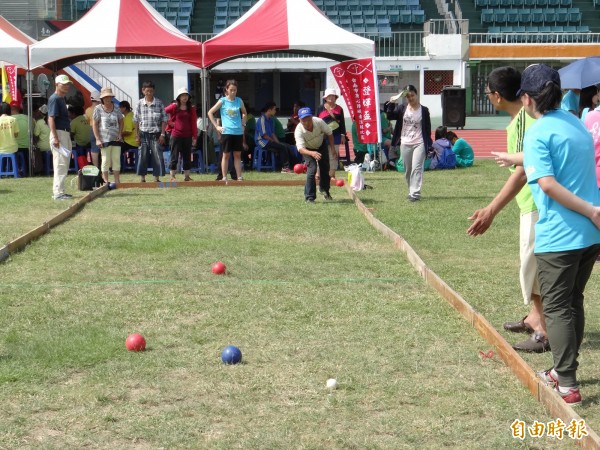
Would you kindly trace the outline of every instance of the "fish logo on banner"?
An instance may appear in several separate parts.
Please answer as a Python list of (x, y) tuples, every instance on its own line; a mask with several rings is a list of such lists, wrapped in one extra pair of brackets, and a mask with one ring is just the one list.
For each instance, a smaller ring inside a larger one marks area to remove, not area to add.
[(381, 134), (379, 100), (379, 94), (376, 81), (377, 77), (374, 58), (364, 58), (340, 63), (331, 67), (332, 73), (340, 88), (341, 94), (344, 98), (352, 119), (356, 121), (358, 135), (361, 142), (365, 144), (375, 144), (382, 141)]

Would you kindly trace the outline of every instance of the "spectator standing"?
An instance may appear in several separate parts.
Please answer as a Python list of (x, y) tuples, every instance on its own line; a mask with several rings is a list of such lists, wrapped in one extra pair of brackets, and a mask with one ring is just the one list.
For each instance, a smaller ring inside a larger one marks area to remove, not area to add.
[(598, 189), (594, 167), (594, 147), (592, 137), (577, 117), (559, 109), (561, 95), (559, 75), (557, 71), (543, 64), (534, 64), (524, 70), (518, 94), (528, 115), (537, 119), (525, 135), (523, 161), (528, 182), (539, 211), (539, 219), (535, 228), (535, 249), (545, 320), (554, 363), (552, 368), (537, 374), (545, 383), (552, 385), (567, 404), (574, 406), (581, 404), (581, 396), (577, 379), (579, 349), (583, 339), (585, 318), (584, 309), (584, 291), (600, 249), (600, 193)]
[(587, 129), (591, 132), (595, 148), (595, 162), (597, 183), (600, 190), (600, 106), (593, 110), (589, 112), (586, 117), (584, 123)]
[[(316, 198), (316, 182), (315, 178), (318, 166), (321, 173), (326, 175), (329, 171), (329, 156), (335, 154), (335, 147), (333, 133), (330, 127), (321, 119), (314, 117), (310, 108), (305, 107), (298, 110), (298, 116), (300, 121), (295, 130), (295, 141), (299, 151), (304, 157), (307, 168), (307, 175), (304, 192), (305, 200), (308, 203), (314, 203)], [(330, 193), (330, 177), (326, 176), (322, 176), (319, 180), (319, 189), (326, 201), (332, 200)]]
[(327, 88), (323, 97), (324, 102), (317, 110), (316, 114), (318, 118), (322, 119), (325, 123), (329, 125), (333, 132), (333, 136), (336, 149), (335, 154), (330, 156), (330, 168), (328, 173), (331, 178), (335, 178), (335, 174), (338, 164), (338, 155), (337, 146), (346, 144), (347, 138), (344, 111), (342, 107), (336, 103), (336, 102), (339, 97), (336, 90), (332, 88)]
[(198, 133), (197, 122), (198, 119), (195, 107), (191, 103), (190, 96), (186, 88), (179, 88), (175, 102), (167, 106), (165, 110), (169, 116), (169, 122), (171, 126), (170, 148), (171, 152), (170, 167), (171, 181), (176, 181), (177, 166), (180, 154), (181, 155), (184, 174), (184, 181), (193, 181), (190, 177), (191, 161), (192, 148), (196, 146)]
[[(208, 112), (209, 119), (215, 128), (221, 135), (221, 147), (222, 157), (221, 166), (222, 180), (226, 182), (229, 162), (229, 155), (233, 151), (234, 161), (234, 165), (238, 182), (242, 181), (241, 170), (241, 155), (242, 149), (246, 146), (245, 142), (244, 129), (246, 122), (246, 109), (241, 98), (237, 97), (238, 83), (232, 79), (226, 82), (225, 87), (226, 96), (220, 98)], [(217, 124), (215, 117), (216, 111), (220, 111), (221, 125)]]
[(150, 158), (152, 162), (152, 170), (155, 182), (160, 182), (159, 177), (163, 175), (164, 167), (164, 162), (161, 148), (165, 145), (165, 131), (168, 119), (164, 106), (161, 100), (154, 96), (155, 86), (153, 82), (149, 81), (144, 81), (142, 85), (142, 92), (144, 96), (138, 103), (134, 117), (134, 122), (136, 125), (136, 142), (139, 147), (137, 173), (140, 177), (140, 182), (145, 182), (148, 160)]
[[(421, 199), (421, 193), (425, 160), (427, 152), (432, 145), (431, 136), (431, 122), (429, 109), (420, 104), (416, 87), (408, 84), (403, 90), (400, 95), (391, 97), (389, 102), (385, 103), (384, 110), (389, 120), (396, 120), (392, 140), (392, 146), (399, 146), (405, 169), (405, 177), (409, 190), (407, 199), (411, 202), (415, 202)], [(407, 103), (397, 105), (396, 100), (406, 97)]]
[[(532, 305), (527, 315), (518, 321), (503, 323), (506, 331), (531, 334), (528, 339), (513, 345), (513, 348), (519, 351), (540, 353), (550, 350), (543, 313), (542, 299), (539, 286), (537, 261), (534, 255), (535, 227), (539, 214), (522, 166), (515, 166), (511, 163), (502, 165), (508, 167), (511, 174), (500, 191), (486, 207), (476, 210), (470, 218), (473, 222), (466, 232), (473, 237), (485, 233), (492, 224), (495, 216), (514, 198), (520, 210), (519, 221), (519, 234), (520, 262), (519, 275), (522, 297), (525, 305)], [(521, 81), (521, 73), (512, 67), (501, 67), (492, 71), (488, 77), (486, 91), (488, 99), (496, 110), (506, 112), (512, 118), (507, 128), (507, 155), (522, 157), (524, 149), (524, 136), (529, 127), (533, 125), (534, 119), (527, 115), (517, 94)], [(505, 153), (493, 153), (499, 161)]]
[(101, 168), (102, 176), (104, 183), (108, 183), (109, 170), (112, 166), (115, 183), (120, 183), (121, 156), (121, 147), (123, 123), (123, 115), (113, 101), (114, 95), (111, 88), (103, 87), (100, 93), (100, 97), (101, 103), (94, 109), (93, 116), (93, 130), (97, 145), (101, 150), (102, 159)]
[(67, 75), (62, 74), (55, 77), (55, 91), (48, 100), (48, 125), (50, 129), (50, 144), (53, 157), (53, 166), (54, 170), (53, 185), (53, 199), (58, 200), (67, 200), (73, 197), (65, 192), (65, 182), (68, 172), (71, 155), (72, 145), (70, 134), (70, 124), (67, 106), (65, 97), (68, 92), (71, 81)]

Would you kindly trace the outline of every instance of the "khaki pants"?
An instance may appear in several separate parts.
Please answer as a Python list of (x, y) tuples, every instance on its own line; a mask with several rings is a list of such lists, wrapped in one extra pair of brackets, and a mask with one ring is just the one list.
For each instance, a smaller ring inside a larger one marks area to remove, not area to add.
[(71, 140), (70, 133), (62, 130), (57, 130), (57, 133), (60, 144), (60, 146), (69, 150), (69, 156), (65, 156), (56, 148), (52, 147), (52, 141), (50, 141), (50, 144), (53, 157), (53, 168), (54, 172), (53, 185), (53, 196), (56, 197), (65, 192), (65, 182), (68, 172), (70, 162), (72, 145)]

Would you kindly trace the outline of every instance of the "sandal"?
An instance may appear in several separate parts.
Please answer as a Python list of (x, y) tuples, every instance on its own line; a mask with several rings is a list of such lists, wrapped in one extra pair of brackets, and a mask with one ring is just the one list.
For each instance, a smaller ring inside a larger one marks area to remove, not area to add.
[(237, 181), (244, 181), (244, 178), (241, 176), (237, 178)]
[(171, 177), (170, 180), (170, 182), (176, 182), (177, 181), (175, 177)]
[(189, 182), (189, 181), (193, 181), (194, 180), (189, 177), (185, 177), (184, 180), (184, 181)]

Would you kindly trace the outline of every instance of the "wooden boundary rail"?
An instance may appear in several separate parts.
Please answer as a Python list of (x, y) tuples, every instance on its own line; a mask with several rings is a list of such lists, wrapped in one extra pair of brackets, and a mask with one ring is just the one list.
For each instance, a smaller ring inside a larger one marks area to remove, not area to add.
[[(543, 384), (532, 369), (485, 318), (479, 313), (445, 282), (429, 268), (409, 244), (399, 235), (373, 216), (371, 212), (361, 201), (356, 194), (350, 187), (346, 186), (347, 191), (359, 210), (371, 225), (379, 232), (393, 242), (396, 247), (404, 253), (411, 264), (429, 285), (433, 288), (467, 320), (487, 342), (495, 347), (498, 354), (521, 382), (538, 401), (542, 403), (553, 417), (561, 419), (565, 424), (569, 424), (573, 418), (577, 421), (583, 420), (553, 389)], [(600, 438), (586, 423), (587, 436), (583, 436), (581, 440), (573, 441), (585, 449), (600, 449)]]

